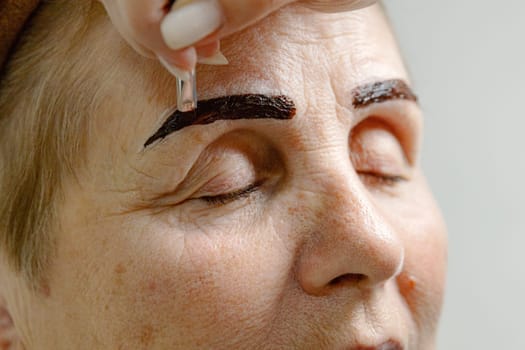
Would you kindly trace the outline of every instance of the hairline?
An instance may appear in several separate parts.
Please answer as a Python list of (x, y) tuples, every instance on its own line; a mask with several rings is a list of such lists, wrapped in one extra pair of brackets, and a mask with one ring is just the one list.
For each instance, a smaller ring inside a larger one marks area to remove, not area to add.
[[(93, 104), (88, 95), (94, 96), (95, 88), (86, 63), (81, 63), (82, 43), (89, 38), (88, 25), (101, 14), (91, 0), (74, 3), (63, 0), (56, 0), (42, 3), (31, 18), (3, 69), (0, 84), (0, 160), (2, 164), (0, 174), (0, 190), (5, 200), (0, 205), (0, 254), (5, 255), (4, 260), (15, 273), (21, 273), (30, 285), (37, 286), (45, 276), (54, 247), (52, 233), (56, 228), (56, 204), (62, 195), (61, 186), (65, 176), (72, 174), (81, 160), (77, 155), (84, 150), (85, 138), (81, 131), (86, 125)], [(77, 98), (71, 98), (72, 92)]]

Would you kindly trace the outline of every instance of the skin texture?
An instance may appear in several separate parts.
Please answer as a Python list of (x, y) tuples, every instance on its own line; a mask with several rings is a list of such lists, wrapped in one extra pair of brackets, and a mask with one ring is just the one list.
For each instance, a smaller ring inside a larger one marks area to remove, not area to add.
[[(56, 235), (57, 250), (42, 292), (33, 295), (15, 274), (4, 272), (10, 279), (4, 295), (19, 336), (27, 349), (352, 349), (376, 346), (391, 339), (411, 350), (433, 349), (445, 278), (446, 237), (444, 224), (418, 164), (423, 114), (415, 102), (402, 99), (353, 108), (351, 90), (362, 84), (391, 79), (409, 80), (383, 12), (376, 6), (350, 13), (325, 14), (292, 5), (223, 42), (223, 50), (231, 63), (227, 67), (203, 67), (199, 72), (200, 98), (249, 93), (285, 95), (293, 100), (298, 111), (291, 120), (239, 120), (187, 127), (144, 150), (144, 141), (166, 121), (163, 113), (175, 102), (174, 81), (154, 62), (143, 59), (127, 48), (109, 22), (95, 30), (101, 40), (87, 43), (104, 52), (99, 62), (101, 75), (108, 74), (100, 93), (109, 95), (92, 122), (86, 165), (65, 182), (63, 199), (59, 206), (60, 229)], [(255, 186), (238, 198), (210, 198)], [(119, 56), (118, 66), (105, 66)]]

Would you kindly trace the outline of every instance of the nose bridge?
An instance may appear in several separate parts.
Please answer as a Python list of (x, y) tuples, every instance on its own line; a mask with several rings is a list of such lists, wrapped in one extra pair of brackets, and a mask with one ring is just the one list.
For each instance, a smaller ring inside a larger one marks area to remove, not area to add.
[(318, 182), (316, 197), (316, 221), (312, 223), (312, 233), (309, 242), (304, 245), (299, 264), (299, 279), (304, 290), (312, 294), (323, 293), (328, 287), (353, 285), (361, 288), (377, 286), (397, 275), (402, 267), (404, 256), (404, 248), (398, 236), (375, 206), (371, 197), (356, 175), (352, 175), (353, 170), (337, 171), (332, 170)]

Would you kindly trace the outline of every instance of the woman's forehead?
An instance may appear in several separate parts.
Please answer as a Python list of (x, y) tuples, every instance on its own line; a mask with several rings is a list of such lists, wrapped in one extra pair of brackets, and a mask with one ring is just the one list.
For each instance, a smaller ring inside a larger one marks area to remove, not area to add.
[(394, 38), (380, 5), (361, 10), (334, 14), (321, 13), (306, 9), (299, 5), (291, 5), (243, 32), (221, 41), (222, 50), (230, 62), (228, 66), (199, 66), (198, 82), (200, 89), (200, 97), (209, 98), (229, 94), (240, 94), (248, 92), (269, 93), (286, 93), (301, 86), (307, 86), (314, 91), (321, 81), (332, 81), (335, 89), (350, 90), (357, 85), (375, 80), (394, 78), (406, 78), (406, 73)]
[[(271, 94), (284, 93), (288, 95), (302, 87), (315, 93), (318, 82), (328, 82), (344, 94), (359, 85), (385, 79), (400, 78), (407, 79), (407, 75), (394, 38), (381, 6), (377, 5), (360, 10), (340, 13), (322, 13), (308, 9), (299, 4), (292, 4), (239, 33), (221, 40), (221, 50), (230, 62), (227, 66), (197, 65), (199, 98), (206, 99), (232, 94), (259, 93)], [(93, 37), (100, 37), (97, 41), (85, 44), (93, 47), (93, 52), (100, 52), (100, 59), (87, 65), (100, 66), (99, 75), (104, 78), (104, 85), (128, 89), (126, 95), (150, 95), (154, 91), (153, 99), (165, 105), (173, 101), (176, 94), (174, 80), (154, 59), (145, 59), (132, 50), (106, 19), (105, 24), (98, 21), (92, 27)]]

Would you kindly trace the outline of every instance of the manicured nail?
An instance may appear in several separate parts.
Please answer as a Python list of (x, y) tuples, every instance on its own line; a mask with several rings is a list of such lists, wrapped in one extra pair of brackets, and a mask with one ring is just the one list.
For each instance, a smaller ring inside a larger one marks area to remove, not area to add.
[(178, 7), (176, 3), (174, 9), (166, 15), (161, 24), (161, 32), (166, 45), (172, 49), (177, 50), (194, 44), (215, 31), (222, 25), (223, 19), (223, 14), (218, 0), (196, 0), (188, 4)]
[(179, 68), (175, 66), (170, 64), (163, 58), (159, 56), (159, 60), (164, 67), (173, 75), (184, 81), (189, 81), (191, 77), (190, 72)]
[(198, 59), (198, 63), (210, 65), (225, 65), (229, 64), (229, 62), (227, 58), (219, 51), (218, 52), (213, 55), (214, 56), (207, 57), (203, 57)]

